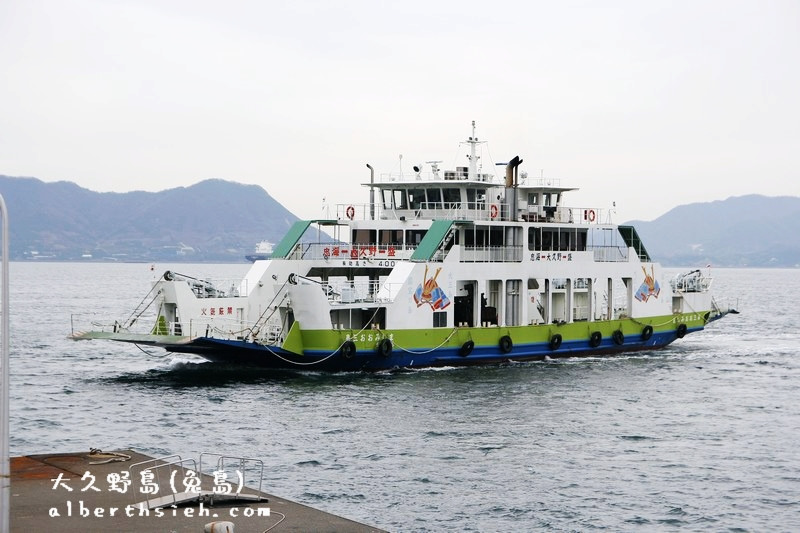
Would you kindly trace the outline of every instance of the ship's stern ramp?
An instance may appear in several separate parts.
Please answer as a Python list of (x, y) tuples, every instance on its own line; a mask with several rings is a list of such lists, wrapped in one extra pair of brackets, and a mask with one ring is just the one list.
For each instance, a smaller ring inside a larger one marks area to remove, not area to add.
[(72, 340), (107, 340), (167, 348), (174, 346), (182, 346), (192, 342), (192, 337), (187, 336), (169, 335), (162, 335), (142, 333), (133, 333), (125, 331), (79, 331), (73, 332), (67, 337)]

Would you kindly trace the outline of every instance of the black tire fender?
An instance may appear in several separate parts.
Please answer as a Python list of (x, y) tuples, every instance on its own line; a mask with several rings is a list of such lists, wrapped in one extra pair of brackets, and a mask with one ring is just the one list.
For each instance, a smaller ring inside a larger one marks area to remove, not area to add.
[(551, 351), (555, 351), (559, 349), (562, 343), (563, 339), (561, 334), (555, 333), (551, 338), (549, 343), (549, 347)]
[(510, 336), (506, 335), (501, 337), (499, 341), (499, 347), (502, 353), (508, 353), (512, 351), (513, 347), (513, 342)]
[(475, 344), (473, 340), (468, 340), (460, 347), (459, 351), (459, 355), (463, 357), (470, 355), (474, 348)]
[(595, 348), (599, 346), (601, 344), (602, 340), (602, 336), (601, 332), (597, 331), (593, 331), (591, 335), (589, 341), (589, 343), (590, 347)]
[(379, 341), (376, 347), (376, 352), (383, 357), (388, 358), (391, 354), (393, 348), (391, 340), (387, 338), (384, 338), (380, 341)]
[(342, 345), (339, 350), (341, 355), (346, 359), (351, 359), (355, 355), (357, 350), (355, 343), (351, 340), (346, 340)]

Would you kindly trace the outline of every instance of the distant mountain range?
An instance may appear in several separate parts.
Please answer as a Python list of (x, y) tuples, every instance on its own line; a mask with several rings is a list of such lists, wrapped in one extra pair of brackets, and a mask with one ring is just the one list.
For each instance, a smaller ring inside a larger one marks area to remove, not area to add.
[[(262, 239), (277, 243), (297, 218), (260, 187), (215, 179), (159, 192), (97, 193), (70, 182), (46, 183), (34, 178), (0, 176), (0, 188), (10, 215), (10, 260), (46, 260), (240, 262)], [(635, 226), (652, 258), (667, 266), (679, 266), (800, 267), (800, 198), (750, 195), (719, 201), (679, 206), (651, 222), (635, 221), (625, 223)]]
[(769, 197), (758, 195), (747, 195), (706, 203), (697, 203), (679, 206), (650, 222), (634, 221), (627, 223), (635, 226), (651, 256), (665, 265), (702, 266), (709, 264), (716, 266), (745, 267), (800, 267), (800, 197)]
[(9, 212), (10, 256), (11, 260), (80, 260), (228, 262), (244, 261), (245, 254), (253, 251), (257, 242), (266, 240), (277, 243), (297, 218), (260, 187), (215, 179), (203, 181), (189, 187), (180, 187), (157, 192), (99, 193), (82, 188), (71, 182), (45, 183), (37, 179), (0, 176), (0, 193), (4, 198)]

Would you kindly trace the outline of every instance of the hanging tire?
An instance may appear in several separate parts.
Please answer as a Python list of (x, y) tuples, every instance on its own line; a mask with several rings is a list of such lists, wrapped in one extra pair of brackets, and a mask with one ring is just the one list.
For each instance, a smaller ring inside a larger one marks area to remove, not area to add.
[(500, 351), (503, 353), (508, 353), (512, 351), (513, 347), (513, 343), (511, 337), (506, 335), (500, 338), (499, 345)]
[(599, 346), (601, 344), (602, 340), (602, 334), (598, 331), (596, 331), (592, 333), (590, 337), (589, 342), (590, 347), (595, 348)]
[(624, 342), (624, 335), (621, 330), (615, 330), (612, 335), (613, 342), (617, 345), (622, 345)]
[(558, 334), (554, 334), (551, 338), (549, 343), (549, 347), (551, 351), (555, 351), (559, 349), (562, 343), (562, 335)]
[(682, 338), (686, 335), (687, 331), (688, 328), (687, 328), (686, 324), (680, 324), (677, 329), (676, 332), (677, 338)]
[(643, 341), (647, 341), (651, 338), (653, 333), (653, 329), (651, 325), (646, 325), (643, 329), (641, 335), (641, 340)]
[(458, 352), (460, 356), (465, 357), (471, 354), (474, 348), (475, 344), (472, 340), (468, 340), (461, 346)]
[(393, 347), (390, 339), (384, 338), (377, 344), (376, 348), (376, 352), (383, 357), (387, 358), (391, 355)]
[(341, 355), (346, 359), (351, 359), (356, 353), (356, 347), (354, 342), (350, 340), (346, 340), (342, 345), (340, 349)]

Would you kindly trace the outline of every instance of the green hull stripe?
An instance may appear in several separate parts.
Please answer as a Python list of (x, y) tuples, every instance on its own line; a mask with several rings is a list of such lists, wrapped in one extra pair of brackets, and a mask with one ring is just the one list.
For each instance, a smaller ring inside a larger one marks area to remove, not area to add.
[[(626, 338), (638, 337), (646, 326), (652, 326), (654, 334), (676, 330), (680, 324), (685, 324), (690, 329), (702, 327), (706, 324), (705, 313), (687, 313), (635, 319), (621, 319), (609, 321), (579, 322), (561, 325), (553, 324), (544, 324), (529, 326), (474, 327), (389, 330), (322, 330), (300, 331), (303, 349), (311, 351), (333, 351), (347, 339), (353, 340), (359, 350), (373, 350), (383, 338), (391, 338), (394, 346), (399, 349), (418, 350), (427, 350), (439, 348), (458, 348), (470, 339), (477, 346), (497, 346), (500, 338), (506, 335), (510, 336), (515, 346), (525, 344), (548, 343), (553, 335), (560, 334), (565, 342), (580, 340), (588, 340), (593, 332), (599, 331), (604, 338), (609, 338), (618, 328)], [(298, 345), (293, 341), (291, 346), (283, 346), (294, 352)], [(295, 330), (294, 325), (287, 340), (287, 345)]]

